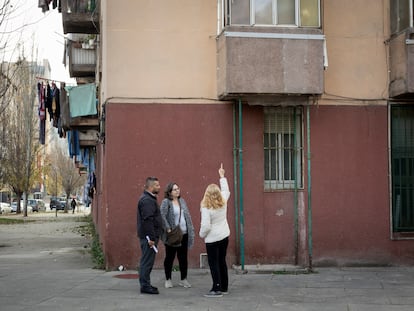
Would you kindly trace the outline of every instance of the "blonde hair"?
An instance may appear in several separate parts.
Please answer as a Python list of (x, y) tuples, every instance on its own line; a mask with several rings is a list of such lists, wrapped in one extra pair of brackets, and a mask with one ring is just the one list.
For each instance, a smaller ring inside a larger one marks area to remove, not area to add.
[(211, 185), (208, 185), (205, 191), (204, 196), (201, 202), (201, 207), (204, 207), (208, 209), (215, 209), (222, 208), (225, 204), (225, 202), (222, 196), (221, 191), (218, 185), (214, 184), (209, 184)]

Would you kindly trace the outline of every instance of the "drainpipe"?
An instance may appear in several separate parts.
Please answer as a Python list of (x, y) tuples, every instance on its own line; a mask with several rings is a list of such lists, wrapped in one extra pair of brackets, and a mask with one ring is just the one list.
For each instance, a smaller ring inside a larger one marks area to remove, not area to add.
[(243, 272), (244, 270), (244, 232), (244, 227), (243, 204), (243, 166), (242, 149), (243, 145), (242, 136), (242, 103), (240, 98), (238, 104), (238, 112), (239, 120), (238, 124), (239, 130), (239, 146), (238, 150), (239, 162), (239, 205), (240, 227), (240, 258), (241, 268)]
[(298, 192), (297, 169), (297, 128), (296, 119), (297, 117), (296, 113), (297, 111), (295, 106), (294, 109), (294, 125), (293, 148), (293, 159), (294, 159), (293, 163), (294, 185), (294, 237), (295, 259), (295, 265), (298, 265), (299, 234), (298, 233)]
[(308, 166), (307, 164), (308, 192), (307, 190), (308, 198), (308, 252), (309, 268), (308, 266), (309, 271), (313, 271), (312, 262), (313, 251), (312, 228), (312, 216), (311, 193), (311, 161), (310, 138), (310, 107), (311, 106), (307, 105), (307, 162)]
[(237, 167), (238, 167), (237, 162), (238, 155), (237, 142), (237, 127), (236, 129), (237, 123), (236, 119), (237, 115), (237, 111), (236, 108), (237, 102), (234, 102), (233, 109), (233, 168), (234, 176), (233, 180), (234, 184), (234, 197), (235, 215), (235, 219), (236, 241), (236, 253), (239, 254), (240, 250), (239, 226), (239, 220), (238, 199), (238, 188)]

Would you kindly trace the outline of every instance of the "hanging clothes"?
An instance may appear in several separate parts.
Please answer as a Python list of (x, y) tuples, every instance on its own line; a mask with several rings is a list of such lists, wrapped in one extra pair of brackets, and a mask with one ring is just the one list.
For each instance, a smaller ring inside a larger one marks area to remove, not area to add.
[(66, 86), (65, 88), (68, 93), (69, 97), (70, 116), (73, 118), (75, 117), (84, 116), (96, 115), (97, 113), (96, 85), (93, 83), (89, 84), (86, 84), (78, 86)]
[(43, 83), (39, 82), (38, 82), (37, 86), (38, 92), (38, 99), (39, 103), (38, 107), (39, 125), (39, 140), (40, 144), (44, 145), (45, 143), (46, 131), (46, 121), (45, 123), (46, 117), (45, 101), (46, 99), (46, 89)]
[(56, 128), (58, 128), (58, 123), (60, 116), (60, 91), (59, 89), (54, 82), (52, 82), (51, 91), (51, 108), (53, 119), (53, 126)]

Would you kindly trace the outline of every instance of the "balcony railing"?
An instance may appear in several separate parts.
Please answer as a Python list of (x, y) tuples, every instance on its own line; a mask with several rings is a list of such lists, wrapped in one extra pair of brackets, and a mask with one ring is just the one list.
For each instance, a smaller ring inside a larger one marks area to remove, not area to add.
[(96, 50), (94, 45), (89, 45), (82, 47), (82, 43), (75, 42), (69, 41), (67, 46), (68, 62), (68, 66), (69, 72), (71, 77), (90, 77), (95, 76), (96, 64)]
[(235, 27), (228, 27), (219, 37), (217, 43), (218, 67), (218, 98), (227, 99), (243, 96), (270, 95), (298, 95), (323, 94), (324, 48), (324, 37), (320, 30), (316, 29), (306, 30), (284, 30), (278, 29), (276, 33), (271, 29), (243, 29)]
[(96, 34), (100, 34), (100, 24), (99, 20), (100, 10), (100, 0), (61, 0), (62, 15), (63, 29), (64, 33), (77, 33)]

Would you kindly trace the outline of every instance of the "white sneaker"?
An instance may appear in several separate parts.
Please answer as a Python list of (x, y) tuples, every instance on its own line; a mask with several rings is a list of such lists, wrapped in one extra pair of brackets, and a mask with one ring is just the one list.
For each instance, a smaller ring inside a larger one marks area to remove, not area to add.
[(165, 281), (165, 288), (172, 288), (173, 286), (171, 279), (169, 279)]
[(188, 281), (187, 279), (183, 279), (185, 280), (181, 280), (179, 283), (179, 285), (184, 287), (186, 288), (190, 288), (191, 286), (191, 285)]

